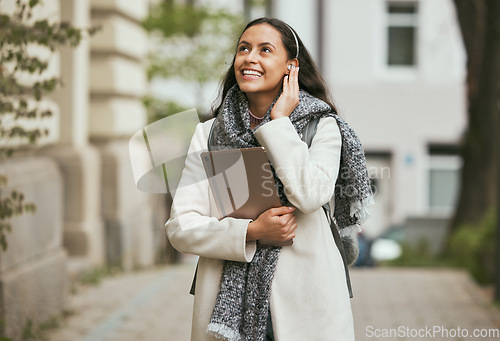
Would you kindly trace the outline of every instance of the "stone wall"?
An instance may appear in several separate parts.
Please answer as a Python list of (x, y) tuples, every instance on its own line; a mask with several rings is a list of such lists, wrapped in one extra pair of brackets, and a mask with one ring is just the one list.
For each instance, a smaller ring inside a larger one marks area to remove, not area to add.
[(66, 263), (67, 256), (62, 246), (63, 214), (63, 180), (57, 164), (48, 157), (32, 157), (7, 161), (0, 165), (0, 173), (8, 177), (8, 186), (5, 190), (5, 194), (14, 189), (23, 193), (26, 202), (33, 202), (37, 207), (36, 214), (25, 214), (12, 220), (12, 232), (7, 234), (8, 250), (0, 253), (0, 319), (4, 328), (3, 334), (15, 340), (21, 339), (23, 331), (31, 321), (35, 326), (60, 313), (63, 308), (68, 290)]
[(167, 239), (164, 232), (161, 236), (155, 233), (151, 205), (149, 196), (137, 190), (132, 176), (128, 145), (129, 137), (146, 125), (146, 114), (141, 99), (147, 90), (144, 59), (147, 53), (148, 44), (147, 35), (139, 23), (147, 13), (149, 1), (91, 0), (91, 24), (102, 26), (102, 30), (91, 39), (89, 93), (90, 91), (89, 132), (90, 140), (97, 149), (100, 156), (101, 174), (101, 212), (104, 220), (105, 248), (106, 259), (108, 263), (126, 270), (153, 265), (156, 253), (155, 244), (165, 250), (166, 243), (159, 245), (154, 242), (155, 238)]
[[(7, 174), (9, 188), (24, 192), (27, 201), (38, 205), (35, 215), (24, 215), (12, 220), (13, 231), (7, 234), (9, 249), (0, 253), (0, 324), (4, 335), (19, 341), (24, 330), (33, 322), (33, 327), (61, 313), (68, 293), (68, 282), (72, 274), (78, 275), (85, 271), (108, 264), (120, 267), (125, 270), (149, 266), (157, 262), (176, 261), (175, 252), (168, 252), (168, 243), (163, 226), (169, 211), (168, 202), (158, 196), (153, 197), (137, 190), (132, 176), (127, 139), (146, 124), (146, 115), (140, 99), (147, 89), (144, 60), (148, 46), (148, 39), (139, 22), (147, 13), (149, 0), (44, 0), (41, 11), (53, 15), (53, 20), (64, 20), (79, 28), (87, 28), (94, 24), (101, 24), (103, 29), (90, 38), (85, 38), (77, 48), (62, 48), (53, 56), (55, 76), (59, 75), (64, 85), (47, 99), (55, 105), (53, 139), (49, 140), (43, 148), (36, 151), (36, 157), (19, 157), (0, 164), (0, 174)], [(5, 6), (0, 6), (0, 11), (5, 12)]]

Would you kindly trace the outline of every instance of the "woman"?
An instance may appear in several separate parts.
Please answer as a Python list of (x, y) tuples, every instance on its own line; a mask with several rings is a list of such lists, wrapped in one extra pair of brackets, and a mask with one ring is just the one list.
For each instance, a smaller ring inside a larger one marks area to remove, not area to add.
[[(166, 224), (167, 234), (173, 246), (181, 252), (199, 255), (193, 318), (192, 340), (342, 340), (354, 340), (353, 321), (342, 257), (334, 242), (327, 217), (321, 207), (335, 195), (335, 216), (345, 232), (359, 223), (371, 194), (361, 147), (352, 130), (336, 115), (325, 85), (304, 45), (292, 28), (278, 19), (260, 18), (249, 23), (238, 40), (235, 57), (223, 81), (219, 105), (214, 110), (215, 118), (198, 125), (193, 137), (180, 184), (173, 203), (171, 218)], [(199, 174), (204, 172), (199, 152), (206, 150), (208, 141), (212, 147), (225, 149), (264, 146), (273, 169), (283, 206), (267, 210), (255, 220), (219, 217), (207, 180), (198, 182)], [(310, 149), (301, 139), (299, 134), (309, 121), (321, 116)], [(257, 247), (256, 241), (263, 238), (280, 241), (294, 240), (292, 246), (276, 247)], [(335, 189), (340, 168), (348, 174), (341, 190)], [(339, 193), (347, 184), (354, 188), (356, 194)], [(358, 208), (355, 212), (349, 211), (349, 206)]]

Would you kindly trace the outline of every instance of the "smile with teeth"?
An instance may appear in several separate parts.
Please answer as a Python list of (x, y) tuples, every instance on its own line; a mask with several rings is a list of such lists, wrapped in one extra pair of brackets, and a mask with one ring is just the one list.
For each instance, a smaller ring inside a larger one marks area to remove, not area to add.
[(262, 75), (262, 73), (258, 71), (250, 70), (243, 70), (243, 74), (244, 76), (248, 76), (261, 77)]

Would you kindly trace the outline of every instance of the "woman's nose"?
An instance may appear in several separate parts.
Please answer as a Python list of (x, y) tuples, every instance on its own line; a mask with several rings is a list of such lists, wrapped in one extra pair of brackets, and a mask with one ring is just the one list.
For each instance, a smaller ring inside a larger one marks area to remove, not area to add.
[(246, 62), (249, 63), (256, 63), (258, 60), (258, 51), (254, 49), (247, 54), (246, 58)]

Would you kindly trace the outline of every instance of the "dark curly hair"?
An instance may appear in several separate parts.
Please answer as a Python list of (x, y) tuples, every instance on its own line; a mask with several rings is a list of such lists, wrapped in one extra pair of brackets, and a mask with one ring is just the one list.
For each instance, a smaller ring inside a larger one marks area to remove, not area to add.
[[(299, 44), (299, 52), (298, 59), (300, 68), (299, 81), (299, 88), (306, 91), (313, 96), (322, 100), (328, 104), (334, 112), (338, 112), (332, 100), (327, 86), (310, 54), (303, 44), (297, 33), (288, 25), (279, 19), (262, 17), (254, 20), (246, 26), (238, 38), (238, 42), (245, 31), (252, 26), (265, 23), (270, 25), (280, 32), (283, 45), (287, 51), (288, 59), (292, 59), (296, 57), (297, 49), (295, 39), (291, 30), (295, 33)], [(232, 86), (237, 84), (234, 67), (235, 57), (234, 56), (230, 67), (222, 79), (219, 89), (219, 94), (212, 107), (212, 112), (213, 116), (217, 116), (222, 107), (223, 100)]]

